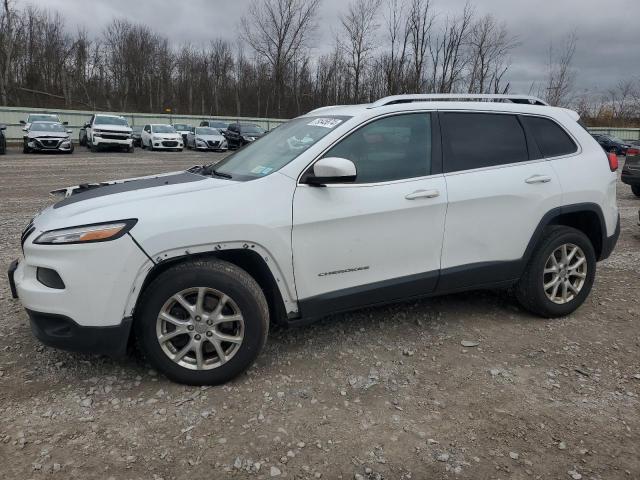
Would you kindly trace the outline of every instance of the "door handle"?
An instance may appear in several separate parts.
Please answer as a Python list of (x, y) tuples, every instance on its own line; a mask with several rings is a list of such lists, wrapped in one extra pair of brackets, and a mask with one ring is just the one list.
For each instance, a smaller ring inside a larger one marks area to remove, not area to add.
[(533, 175), (525, 180), (525, 183), (529, 184), (546, 183), (550, 182), (551, 181), (551, 177), (542, 175)]
[(412, 200), (422, 198), (437, 198), (440, 194), (439, 190), (435, 189), (431, 190), (417, 190), (405, 196), (405, 199)]

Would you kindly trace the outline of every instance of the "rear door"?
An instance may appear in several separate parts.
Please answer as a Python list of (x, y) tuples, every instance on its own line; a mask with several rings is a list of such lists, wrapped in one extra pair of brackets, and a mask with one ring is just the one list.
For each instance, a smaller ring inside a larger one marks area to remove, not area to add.
[(518, 116), (509, 113), (460, 111), (440, 113), (443, 141), (443, 165), (449, 198), (443, 245), (442, 268), (439, 290), (443, 291), (516, 279), (520, 272), (521, 260), (539, 222), (548, 211), (560, 205), (562, 193), (559, 181), (550, 162), (542, 158), (536, 145), (528, 138)]

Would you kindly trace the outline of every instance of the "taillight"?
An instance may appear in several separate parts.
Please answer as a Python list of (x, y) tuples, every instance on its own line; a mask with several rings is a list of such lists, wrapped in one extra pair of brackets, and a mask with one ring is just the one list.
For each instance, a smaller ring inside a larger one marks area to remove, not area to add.
[(614, 172), (618, 169), (618, 160), (617, 155), (613, 152), (608, 152), (607, 155), (611, 171)]
[(629, 148), (628, 150), (627, 148), (626, 156), (636, 156), (640, 155), (640, 149), (634, 148)]

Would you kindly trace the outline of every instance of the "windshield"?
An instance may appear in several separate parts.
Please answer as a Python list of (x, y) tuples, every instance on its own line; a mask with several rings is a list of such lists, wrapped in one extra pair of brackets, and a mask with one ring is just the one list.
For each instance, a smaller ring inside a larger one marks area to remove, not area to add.
[(221, 135), (221, 134), (218, 129), (207, 127), (200, 127), (196, 128), (196, 134), (203, 135)]
[(231, 175), (233, 179), (242, 180), (249, 180), (262, 177), (279, 170), (351, 117), (343, 116), (330, 116), (328, 117), (301, 117), (290, 121), (226, 158), (216, 166), (216, 171), (222, 174)]
[(186, 131), (190, 130), (191, 128), (189, 125), (185, 124), (174, 124), (173, 126), (175, 130)]
[(241, 126), (241, 130), (243, 134), (260, 134), (260, 135), (264, 133), (264, 129), (256, 125), (248, 124), (242, 124)]
[(155, 133), (176, 133), (176, 131), (173, 126), (169, 125), (152, 125), (152, 131)]
[(111, 125), (128, 126), (128, 122), (125, 118), (116, 116), (96, 116), (95, 119), (94, 124), (99, 125)]
[(64, 126), (58, 123), (44, 122), (35, 122), (31, 124), (30, 130), (32, 131), (53, 132), (57, 132), (66, 133), (66, 130)]
[(38, 122), (38, 121), (51, 122), (59, 122), (59, 119), (57, 115), (53, 114), (32, 114), (28, 116), (28, 118), (27, 123)]

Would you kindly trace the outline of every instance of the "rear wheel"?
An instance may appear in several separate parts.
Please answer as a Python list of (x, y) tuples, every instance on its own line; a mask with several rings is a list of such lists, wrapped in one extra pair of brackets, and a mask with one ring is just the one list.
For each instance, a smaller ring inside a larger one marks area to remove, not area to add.
[(594, 249), (588, 237), (580, 231), (566, 226), (552, 226), (546, 229), (523, 274), (516, 287), (516, 297), (523, 307), (533, 313), (550, 318), (568, 315), (579, 307), (587, 297), (594, 282), (596, 267), (596, 258)]
[(640, 197), (640, 185), (635, 185), (631, 186), (632, 191), (635, 196)]
[(142, 351), (154, 367), (176, 382), (194, 385), (213, 385), (227, 382), (247, 369), (257, 357), (267, 339), (269, 316), (267, 303), (261, 288), (250, 275), (235, 265), (219, 260), (190, 261), (172, 268), (160, 274), (145, 291), (135, 318), (136, 335)]

